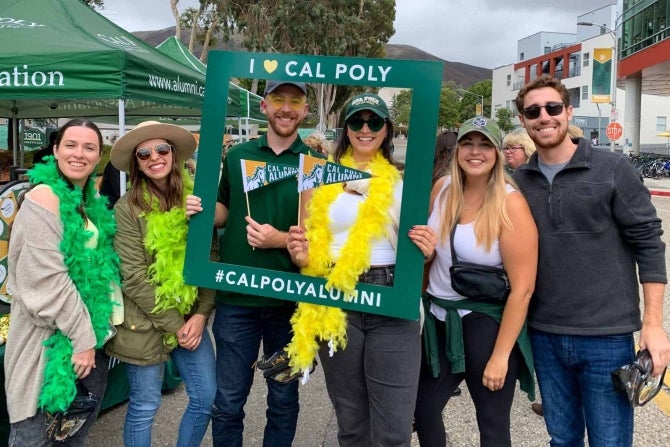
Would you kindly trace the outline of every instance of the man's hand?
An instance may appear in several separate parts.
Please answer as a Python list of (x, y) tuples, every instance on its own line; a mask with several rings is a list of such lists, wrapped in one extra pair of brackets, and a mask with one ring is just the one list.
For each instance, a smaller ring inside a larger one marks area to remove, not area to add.
[(278, 230), (270, 224), (260, 224), (247, 215), (245, 218), (248, 224), (246, 228), (247, 232), (247, 237), (249, 245), (254, 248), (261, 248), (265, 249), (270, 248), (286, 248), (287, 240), (287, 233)]

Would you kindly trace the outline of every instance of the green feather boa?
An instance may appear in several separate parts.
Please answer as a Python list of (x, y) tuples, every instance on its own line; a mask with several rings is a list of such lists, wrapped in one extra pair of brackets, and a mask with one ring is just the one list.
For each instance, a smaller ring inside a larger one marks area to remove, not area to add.
[[(85, 213), (99, 231), (98, 245), (95, 249), (86, 248), (86, 244), (93, 232), (86, 230), (84, 220), (77, 210), (83, 200), (82, 190), (78, 187), (70, 188), (58, 172), (54, 160), (51, 156), (47, 163), (37, 165), (27, 173), (31, 184), (44, 184), (49, 186), (60, 201), (59, 207), (61, 220), (63, 224), (63, 237), (59, 247), (69, 274), (89, 312), (97, 341), (96, 348), (101, 348), (108, 333), (113, 303), (110, 299), (112, 282), (120, 283), (118, 256), (113, 249), (113, 238), (116, 227), (112, 212), (106, 208), (106, 198), (100, 197), (95, 189), (95, 177), (93, 173), (85, 186), (86, 200), (83, 206)], [(45, 342), (47, 362), (44, 374), (44, 381), (37, 405), (47, 412), (65, 411), (69, 406), (77, 393), (75, 382), (77, 378), (72, 365), (73, 346), (70, 340), (59, 329)]]
[[(158, 200), (151, 200), (146, 184), (142, 183), (144, 200), (152, 205), (152, 210), (143, 214), (147, 222), (147, 233), (144, 241), (145, 249), (154, 257), (154, 261), (149, 267), (147, 273), (149, 283), (155, 286), (155, 306), (151, 312), (157, 313), (170, 309), (175, 309), (182, 315), (189, 313), (197, 298), (198, 291), (197, 286), (188, 285), (184, 283), (183, 270), (185, 258), (188, 224), (184, 207), (175, 207), (168, 211), (159, 211)], [(193, 192), (193, 181), (187, 173), (183, 171), (183, 197)]]

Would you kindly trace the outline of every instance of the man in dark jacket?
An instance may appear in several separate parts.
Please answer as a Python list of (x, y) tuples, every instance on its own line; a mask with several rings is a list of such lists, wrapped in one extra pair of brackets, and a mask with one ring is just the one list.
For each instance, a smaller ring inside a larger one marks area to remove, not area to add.
[[(633, 446), (633, 411), (626, 395), (613, 388), (611, 374), (619, 367), (631, 362), (635, 356), (633, 333), (640, 330), (639, 344), (650, 351), (654, 362), (653, 375), (658, 376), (670, 361), (670, 342), (663, 327), (663, 300), (666, 280), (665, 245), (661, 239), (661, 223), (640, 175), (623, 155), (595, 149), (587, 139), (570, 140), (567, 131), (573, 113), (568, 90), (555, 78), (543, 76), (532, 81), (520, 90), (516, 99), (521, 121), (536, 145), (537, 153), (513, 175), (531, 207), (540, 235), (538, 274), (529, 312), (529, 321), (535, 366), (544, 407), (544, 415), (552, 446), (583, 446), (586, 427), (590, 446)], [(644, 298), (644, 314), (641, 320), (638, 278), (642, 286)]]

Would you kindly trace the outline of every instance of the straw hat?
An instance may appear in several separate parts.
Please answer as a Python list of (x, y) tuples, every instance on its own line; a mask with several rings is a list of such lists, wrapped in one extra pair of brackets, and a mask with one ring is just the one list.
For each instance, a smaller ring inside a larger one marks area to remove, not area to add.
[(144, 141), (159, 138), (167, 140), (173, 145), (175, 151), (181, 160), (187, 160), (193, 153), (197, 146), (196, 140), (192, 133), (182, 127), (176, 125), (163, 123), (156, 121), (146, 121), (139, 124), (116, 141), (111, 150), (110, 156), (110, 160), (114, 167), (122, 171), (129, 171), (132, 159), (137, 145)]

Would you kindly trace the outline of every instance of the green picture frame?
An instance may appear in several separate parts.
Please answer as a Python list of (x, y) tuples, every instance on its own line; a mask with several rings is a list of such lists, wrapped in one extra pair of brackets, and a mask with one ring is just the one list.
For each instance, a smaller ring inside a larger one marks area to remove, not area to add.
[[(418, 61), (261, 53), (210, 51), (209, 55), (194, 194), (201, 197), (204, 210), (190, 219), (184, 274), (187, 283), (205, 287), (279, 299), (335, 306), (344, 309), (409, 319), (418, 319), (424, 257), (407, 235), (413, 225), (427, 223), (443, 64), (436, 61)], [(358, 295), (351, 301), (344, 301), (340, 292), (325, 290), (325, 279), (284, 272), (210, 261), (209, 253), (220, 169), (222, 143), (224, 135), (229, 82), (230, 78), (250, 78), (377, 87), (407, 88), (412, 90), (411, 124), (407, 137), (407, 147), (394, 284), (391, 288), (360, 283), (356, 288)]]

